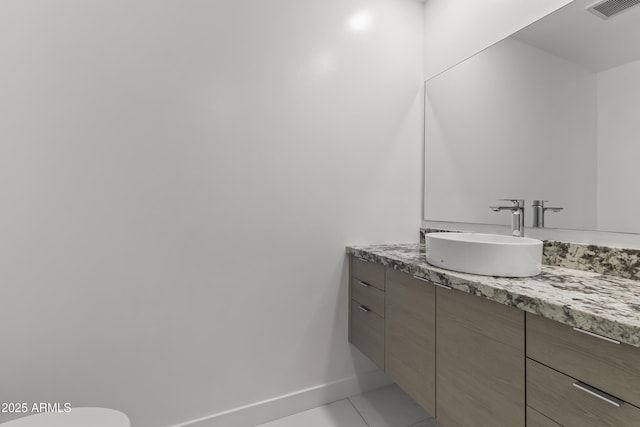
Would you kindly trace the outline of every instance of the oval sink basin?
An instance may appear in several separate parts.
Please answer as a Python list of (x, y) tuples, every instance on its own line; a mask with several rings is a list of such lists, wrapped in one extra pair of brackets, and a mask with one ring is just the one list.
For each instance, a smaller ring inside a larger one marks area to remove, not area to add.
[(503, 235), (472, 233), (439, 232), (426, 234), (426, 255), (428, 263), (435, 266), (460, 272), (483, 275), (509, 277), (528, 277), (537, 275), (541, 272), (543, 242), (536, 239)]

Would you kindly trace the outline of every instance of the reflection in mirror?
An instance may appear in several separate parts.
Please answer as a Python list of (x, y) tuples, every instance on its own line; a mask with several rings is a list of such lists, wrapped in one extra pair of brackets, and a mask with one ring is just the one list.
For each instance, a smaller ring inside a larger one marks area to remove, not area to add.
[(562, 211), (545, 214), (545, 227), (557, 228), (640, 233), (640, 197), (636, 188), (640, 180), (640, 116), (640, 7), (633, 7), (605, 20), (588, 11), (593, 1), (577, 0), (428, 81), (426, 85), (425, 116), (425, 220), (493, 224), (508, 224), (507, 214), (493, 213), (488, 207), (503, 198), (526, 199), (527, 228), (531, 226), (533, 200), (549, 200), (548, 206), (563, 207)]

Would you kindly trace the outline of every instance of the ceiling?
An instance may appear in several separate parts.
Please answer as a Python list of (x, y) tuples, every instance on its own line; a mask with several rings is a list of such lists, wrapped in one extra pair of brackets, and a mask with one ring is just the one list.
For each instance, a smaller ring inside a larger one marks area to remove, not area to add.
[(634, 6), (608, 19), (603, 19), (587, 10), (590, 6), (599, 3), (593, 0), (576, 0), (514, 34), (515, 38), (566, 59), (579, 64), (595, 72), (601, 71), (640, 59), (640, 6)]

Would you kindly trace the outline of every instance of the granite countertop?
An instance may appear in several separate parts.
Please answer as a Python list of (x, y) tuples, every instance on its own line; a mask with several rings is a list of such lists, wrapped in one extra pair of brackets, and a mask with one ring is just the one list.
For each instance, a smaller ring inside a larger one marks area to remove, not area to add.
[(455, 272), (427, 264), (424, 243), (358, 246), (347, 246), (347, 253), (371, 261), (469, 293), (494, 301), (614, 339), (640, 348), (640, 281), (561, 267), (543, 265), (541, 274), (535, 277), (521, 278), (510, 278), (486, 276)]

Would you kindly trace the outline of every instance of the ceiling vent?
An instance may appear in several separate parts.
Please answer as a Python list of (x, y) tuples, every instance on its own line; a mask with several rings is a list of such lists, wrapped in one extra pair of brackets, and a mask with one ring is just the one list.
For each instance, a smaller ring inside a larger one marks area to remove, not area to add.
[(640, 0), (605, 0), (605, 1), (597, 3), (586, 9), (603, 19), (607, 19), (620, 13), (636, 5), (640, 4)]

